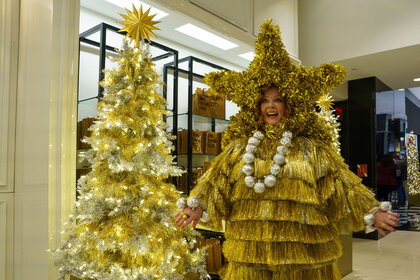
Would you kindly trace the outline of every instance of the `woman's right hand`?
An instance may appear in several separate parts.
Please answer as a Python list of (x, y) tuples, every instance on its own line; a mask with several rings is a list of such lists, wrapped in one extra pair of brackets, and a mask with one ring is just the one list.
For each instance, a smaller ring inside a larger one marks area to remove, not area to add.
[(183, 228), (187, 227), (191, 222), (192, 224), (192, 228), (195, 229), (199, 221), (202, 216), (203, 211), (201, 207), (198, 207), (193, 210), (191, 207), (185, 207), (184, 209), (180, 211), (175, 215), (176, 221), (177, 226)]

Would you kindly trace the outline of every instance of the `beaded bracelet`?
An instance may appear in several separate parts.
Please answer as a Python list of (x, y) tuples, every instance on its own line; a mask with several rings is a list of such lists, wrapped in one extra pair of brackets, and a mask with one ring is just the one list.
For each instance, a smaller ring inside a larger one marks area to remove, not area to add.
[(384, 201), (383, 203), (382, 201), (379, 207), (375, 207), (370, 210), (368, 214), (364, 216), (365, 229), (365, 233), (369, 233), (375, 231), (374, 222), (374, 213), (375, 215), (378, 211), (389, 212), (392, 208), (392, 204), (388, 201)]
[[(203, 207), (195, 196), (190, 196), (186, 203), (184, 198), (180, 198), (177, 202), (177, 207), (181, 209), (182, 209), (188, 206), (189, 207), (191, 207), (194, 212), (195, 208), (200, 207), (203, 209)], [(201, 219), (203, 223), (207, 222), (210, 218), (209, 215), (204, 211), (203, 210)]]

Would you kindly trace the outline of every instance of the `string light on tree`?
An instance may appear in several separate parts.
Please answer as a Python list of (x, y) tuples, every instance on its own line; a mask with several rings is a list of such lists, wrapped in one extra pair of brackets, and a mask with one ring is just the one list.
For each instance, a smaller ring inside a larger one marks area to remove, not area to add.
[(163, 119), (166, 112), (166, 100), (157, 93), (158, 86), (162, 86), (154, 66), (148, 45), (141, 41), (143, 37), (152, 34), (153, 22), (147, 12), (143, 13), (141, 8), (128, 14), (132, 39), (136, 40), (135, 48), (131, 48), (126, 40), (115, 59), (118, 64), (118, 68), (106, 71), (106, 79), (100, 83), (104, 90), (104, 97), (98, 104), (98, 119), (90, 129), (95, 133), (83, 140), (93, 147), (85, 153), (85, 158), (91, 163), (92, 171), (78, 181), (79, 200), (75, 204), (73, 212), (64, 231), (65, 239), (60, 248), (52, 250), (52, 259), (59, 269), (59, 276), (62, 280), (68, 275), (86, 279), (202, 279), (208, 276), (205, 267), (205, 252), (201, 250), (193, 250), (196, 233), (191, 229), (180, 230), (174, 226), (173, 217), (177, 210), (176, 203), (180, 199), (180, 194), (173, 185), (166, 182), (169, 176), (179, 176), (182, 172), (173, 162), (172, 150), (173, 146), (166, 132), (167, 126)]

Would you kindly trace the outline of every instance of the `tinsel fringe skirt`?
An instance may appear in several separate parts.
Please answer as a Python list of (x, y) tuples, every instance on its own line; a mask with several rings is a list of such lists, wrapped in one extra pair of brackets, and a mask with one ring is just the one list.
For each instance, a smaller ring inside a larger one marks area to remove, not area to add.
[(335, 262), (323, 266), (311, 268), (298, 268), (291, 265), (281, 265), (282, 269), (272, 270), (265, 269), (262, 267), (244, 263), (230, 262), (220, 272), (223, 280), (299, 280), (337, 280), (342, 279), (341, 275)]

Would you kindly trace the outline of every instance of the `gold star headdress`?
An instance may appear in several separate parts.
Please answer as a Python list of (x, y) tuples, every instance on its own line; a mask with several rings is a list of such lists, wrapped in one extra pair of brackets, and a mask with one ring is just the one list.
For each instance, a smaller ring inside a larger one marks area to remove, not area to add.
[(120, 14), (125, 20), (123, 21), (117, 21), (126, 26), (118, 31), (120, 32), (127, 31), (126, 38), (131, 37), (130, 43), (135, 39), (135, 47), (138, 48), (142, 38), (146, 38), (150, 42), (149, 34), (154, 37), (157, 38), (155, 34), (154, 34), (152, 30), (161, 30), (153, 25), (162, 21), (152, 21), (153, 17), (157, 14), (149, 15), (150, 9), (143, 13), (142, 5), (140, 5), (140, 9), (138, 11), (133, 4), (133, 10), (132, 12), (126, 8), (125, 9), (128, 15)]
[[(270, 138), (276, 138), (286, 129), (292, 131), (294, 135), (299, 136), (313, 137), (323, 139), (331, 138), (325, 130), (325, 125), (317, 118), (314, 103), (320, 96), (326, 93), (332, 88), (344, 82), (345, 71), (341, 65), (325, 64), (318, 67), (295, 66), (289, 57), (281, 40), (279, 27), (266, 20), (261, 27), (255, 46), (255, 56), (248, 68), (241, 72), (231, 71), (212, 72), (205, 76), (205, 81), (212, 89), (215, 95), (223, 96), (240, 106), (240, 111), (231, 118), (231, 124), (226, 131), (223, 140), (224, 145), (236, 137), (249, 137), (255, 130), (260, 130)], [(276, 126), (264, 125), (259, 124), (256, 115), (256, 98), (261, 95), (261, 87), (273, 85), (278, 87), (280, 92), (290, 106), (291, 110), (289, 117)]]

